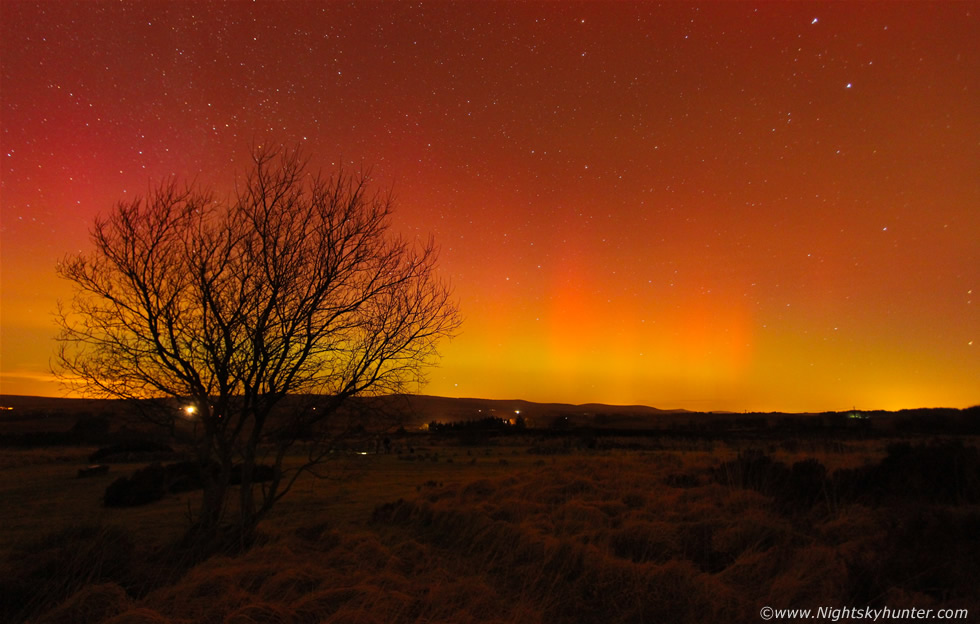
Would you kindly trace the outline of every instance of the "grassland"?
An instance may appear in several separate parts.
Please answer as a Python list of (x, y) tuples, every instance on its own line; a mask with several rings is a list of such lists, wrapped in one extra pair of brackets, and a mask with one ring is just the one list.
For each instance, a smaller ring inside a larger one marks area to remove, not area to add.
[(110, 481), (144, 466), (145, 462), (112, 464), (109, 474), (80, 480), (75, 475), (95, 446), (0, 450), (0, 562), (0, 620), (37, 622), (187, 623), (328, 622), (759, 622), (759, 608), (870, 606), (967, 609), (975, 617), (980, 611), (980, 543), (976, 438), (920, 437), (851, 439), (788, 437), (767, 439), (667, 437), (592, 440), (574, 436), (540, 436), (531, 433), (473, 441), (451, 436), (415, 435), (396, 439), (393, 454), (348, 456), (334, 466), (331, 479), (306, 479), (281, 503), (250, 550), (195, 558), (175, 547), (199, 493), (182, 493), (143, 507), (106, 509), (100, 499)]

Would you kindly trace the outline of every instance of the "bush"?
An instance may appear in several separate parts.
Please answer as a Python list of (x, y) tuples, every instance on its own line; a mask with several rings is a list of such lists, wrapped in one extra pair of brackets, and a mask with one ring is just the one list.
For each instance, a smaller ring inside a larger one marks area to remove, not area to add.
[[(275, 468), (271, 465), (257, 464), (253, 467), (252, 482), (254, 483), (270, 481), (275, 477)], [(241, 485), (242, 465), (237, 463), (232, 469), (230, 485)]]
[(848, 593), (859, 603), (872, 604), (887, 592), (926, 595), (941, 605), (955, 601), (972, 601), (977, 609), (976, 581), (980, 576), (980, 542), (975, 538), (980, 532), (980, 513), (973, 509), (925, 508), (907, 508), (902, 515), (878, 511), (879, 534), (863, 550), (848, 556)]
[(78, 440), (91, 443), (101, 441), (108, 432), (110, 427), (110, 423), (108, 417), (104, 416), (80, 416), (68, 433)]
[[(203, 488), (203, 477), (200, 465), (196, 462), (186, 461), (163, 465), (156, 463), (136, 471), (129, 477), (122, 477), (107, 486), (104, 497), (104, 504), (108, 507), (128, 507), (144, 505), (160, 500), (168, 494), (192, 491)], [(275, 475), (274, 467), (265, 465), (256, 465), (253, 471), (253, 482), (270, 481)], [(241, 485), (241, 464), (232, 467), (230, 485)], [(209, 469), (216, 472), (220, 469), (214, 463)]]
[(790, 472), (783, 463), (773, 461), (771, 457), (758, 450), (748, 450), (739, 453), (736, 459), (725, 463), (711, 471), (716, 482), (730, 487), (755, 490), (770, 496), (775, 496), (785, 491), (790, 478)]
[(739, 454), (736, 460), (723, 463), (720, 467), (712, 470), (712, 476), (715, 481), (730, 487), (754, 490), (772, 498), (783, 511), (806, 511), (823, 498), (828, 484), (826, 469), (818, 460), (811, 458), (794, 463), (790, 468), (783, 463), (775, 461), (767, 455), (759, 451), (747, 451)]
[(975, 504), (980, 502), (980, 454), (976, 448), (964, 446), (960, 440), (934, 444), (913, 446), (907, 443), (892, 444), (887, 447), (887, 455), (879, 465), (837, 470), (833, 476), (833, 486), (842, 500), (877, 505), (906, 501), (913, 501), (940, 504)]
[(99, 463), (109, 461), (130, 461), (135, 458), (150, 455), (173, 455), (174, 451), (170, 446), (150, 440), (134, 440), (100, 448), (89, 456), (89, 463)]
[(144, 505), (162, 499), (167, 492), (166, 481), (166, 472), (161, 464), (156, 463), (138, 470), (129, 477), (122, 477), (113, 482), (106, 488), (104, 496), (104, 506), (109, 507), (130, 507)]
[(818, 460), (812, 458), (793, 463), (787, 488), (782, 494), (782, 498), (786, 503), (799, 505), (807, 509), (820, 500), (825, 491), (827, 483), (827, 476), (826, 469)]

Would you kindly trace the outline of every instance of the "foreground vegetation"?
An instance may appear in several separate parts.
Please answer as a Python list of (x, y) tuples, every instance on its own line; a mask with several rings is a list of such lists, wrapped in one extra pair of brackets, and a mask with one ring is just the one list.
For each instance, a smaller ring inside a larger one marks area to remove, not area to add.
[(329, 480), (308, 479), (276, 510), (250, 550), (203, 553), (180, 548), (181, 520), (200, 492), (178, 492), (146, 506), (116, 509), (101, 504), (106, 486), (147, 462), (113, 463), (109, 474), (73, 479), (95, 448), (6, 450), (0, 463), (0, 489), (4, 498), (0, 617), (3, 621), (148, 623), (167, 622), (757, 622), (760, 607), (881, 606), (980, 610), (976, 588), (980, 573), (980, 469), (975, 438), (769, 439), (630, 438), (628, 446), (574, 437), (538, 437), (531, 433), (487, 440), (418, 435), (396, 440), (391, 454), (349, 455)]

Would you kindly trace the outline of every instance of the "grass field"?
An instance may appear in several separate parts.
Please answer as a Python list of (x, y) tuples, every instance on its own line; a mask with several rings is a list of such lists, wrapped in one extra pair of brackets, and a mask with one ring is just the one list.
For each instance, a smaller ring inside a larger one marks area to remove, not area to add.
[[(246, 552), (190, 561), (173, 548), (200, 493), (179, 494), (143, 507), (107, 510), (100, 502), (106, 485), (146, 464), (112, 464), (109, 474), (80, 480), (75, 474), (95, 448), (73, 447), (1, 451), (0, 493), (2, 620), (41, 622), (312, 622), (759, 622), (759, 608), (872, 606), (967, 609), (979, 614), (980, 516), (975, 478), (976, 439), (942, 447), (942, 441), (916, 441), (907, 452), (887, 439), (859, 441), (659, 441), (646, 449), (586, 449), (571, 439), (537, 440), (530, 435), (463, 446), (451, 438), (415, 438), (413, 453), (355, 456), (337, 464), (333, 479), (304, 479), (261, 528), (258, 543)], [(924, 482), (917, 486), (908, 466), (924, 464)], [(943, 488), (927, 479), (950, 481)]]

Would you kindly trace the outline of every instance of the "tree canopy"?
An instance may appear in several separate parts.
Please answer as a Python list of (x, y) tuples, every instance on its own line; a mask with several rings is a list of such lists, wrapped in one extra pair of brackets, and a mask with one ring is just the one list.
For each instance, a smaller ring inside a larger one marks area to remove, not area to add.
[[(298, 431), (309, 432), (328, 422), (349, 399), (361, 395), (401, 392), (424, 379), (424, 369), (436, 361), (439, 340), (453, 335), (461, 322), (451, 288), (436, 276), (437, 251), (432, 238), (419, 244), (391, 234), (392, 195), (372, 190), (368, 175), (337, 170), (332, 176), (313, 172), (299, 151), (255, 149), (252, 164), (231, 200), (219, 202), (210, 191), (168, 180), (141, 198), (119, 203), (108, 215), (97, 220), (92, 231), (93, 251), (66, 256), (56, 270), (75, 287), (72, 301), (59, 310), (60, 344), (55, 370), (68, 382), (88, 394), (133, 399), (170, 397), (193, 401), (201, 431), (195, 443), (205, 486), (199, 525), (212, 530), (223, 518), (232, 468), (241, 465), (240, 526), (247, 534), (300, 474), (322, 460), (322, 449), (296, 468), (282, 462)], [(273, 446), (277, 476), (255, 503), (250, 477), (259, 449)], [(309, 404), (282, 400), (297, 394), (315, 397)]]

